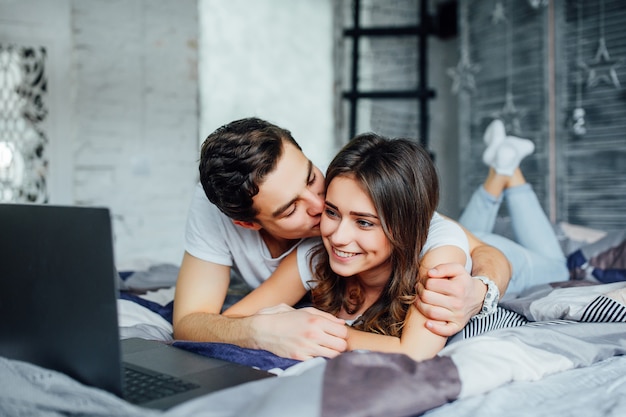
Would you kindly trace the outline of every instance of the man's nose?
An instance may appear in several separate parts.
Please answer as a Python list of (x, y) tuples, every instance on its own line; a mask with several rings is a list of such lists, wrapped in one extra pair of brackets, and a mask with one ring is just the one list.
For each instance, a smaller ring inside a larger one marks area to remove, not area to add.
[(307, 209), (307, 213), (311, 216), (316, 216), (321, 214), (324, 208), (324, 199), (323, 195), (319, 195), (314, 192), (307, 189), (305, 197), (308, 205)]

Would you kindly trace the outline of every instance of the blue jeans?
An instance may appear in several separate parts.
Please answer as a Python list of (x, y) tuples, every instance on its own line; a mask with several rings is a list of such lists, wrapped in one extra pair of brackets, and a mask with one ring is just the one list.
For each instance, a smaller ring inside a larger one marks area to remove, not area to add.
[[(507, 257), (512, 267), (512, 276), (506, 294), (513, 295), (535, 285), (568, 280), (569, 274), (566, 264), (566, 260), (553, 229), (529, 183), (506, 189), (499, 198), (492, 197), (482, 186), (475, 191), (458, 221), (484, 242), (499, 249)], [(506, 201), (516, 242), (499, 235), (492, 233), (498, 212), (504, 198)]]

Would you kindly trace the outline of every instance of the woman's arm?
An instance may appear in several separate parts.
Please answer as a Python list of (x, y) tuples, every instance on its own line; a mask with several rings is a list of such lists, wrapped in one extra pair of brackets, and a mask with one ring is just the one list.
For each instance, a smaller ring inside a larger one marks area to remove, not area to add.
[(295, 305), (307, 292), (301, 281), (298, 269), (296, 250), (294, 250), (282, 260), (280, 264), (271, 276), (258, 287), (251, 292), (238, 302), (223, 312), (224, 315), (234, 317), (249, 316), (255, 314), (264, 308), (276, 306), (280, 304), (284, 304), (291, 306)]
[[(511, 269), (508, 260), (498, 249), (483, 242), (456, 221), (455, 223), (462, 229), (469, 243), (469, 249), (473, 264), (471, 273), (464, 269), (462, 265), (454, 263), (444, 263), (437, 265), (428, 272), (430, 280), (421, 281), (418, 287), (419, 297), (416, 301), (416, 305), (420, 312), (428, 317), (427, 326), (434, 332), (443, 336), (451, 336), (455, 334), (467, 324), (471, 317), (480, 312), (487, 289), (486, 285), (471, 276), (484, 275), (494, 281), (499, 288), (501, 296), (505, 291), (511, 276)], [(446, 220), (453, 221), (443, 216)]]
[[(403, 353), (418, 361), (433, 358), (444, 346), (448, 338), (434, 334), (425, 326), (426, 320), (425, 316), (417, 310), (414, 303), (409, 308), (401, 337), (386, 336), (357, 330), (350, 328), (348, 334), (348, 350), (354, 350), (361, 349), (384, 352)], [(452, 262), (464, 265), (466, 260), (466, 251), (456, 246), (441, 246), (427, 252), (422, 259), (420, 266), (420, 277), (424, 277), (426, 272), (435, 265)]]
[(270, 278), (240, 301), (225, 311), (223, 315), (231, 318), (250, 321), (250, 327), (254, 334), (254, 345), (245, 347), (268, 350), (280, 356), (303, 360), (318, 356), (333, 357), (346, 350), (347, 329), (343, 321), (328, 313), (312, 308), (293, 310), (290, 306), (298, 302), (305, 294), (306, 290), (300, 279), (295, 251), (284, 259)]
[(404, 329), (401, 337), (387, 336), (358, 330), (351, 328), (348, 329), (348, 346), (347, 350), (356, 350), (360, 349), (391, 353), (403, 353), (417, 361), (429, 359), (435, 356), (445, 345), (447, 338), (439, 336), (429, 331), (425, 326), (426, 319), (412, 303), (408, 311)]

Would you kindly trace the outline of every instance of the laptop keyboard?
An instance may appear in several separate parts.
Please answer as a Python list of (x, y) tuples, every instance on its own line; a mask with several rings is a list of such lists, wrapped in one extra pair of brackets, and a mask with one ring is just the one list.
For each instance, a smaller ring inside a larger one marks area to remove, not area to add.
[(133, 367), (124, 366), (124, 380), (125, 384), (124, 393), (125, 399), (130, 402), (135, 404), (139, 404), (188, 391), (199, 387), (199, 385), (168, 375), (148, 370), (139, 370)]

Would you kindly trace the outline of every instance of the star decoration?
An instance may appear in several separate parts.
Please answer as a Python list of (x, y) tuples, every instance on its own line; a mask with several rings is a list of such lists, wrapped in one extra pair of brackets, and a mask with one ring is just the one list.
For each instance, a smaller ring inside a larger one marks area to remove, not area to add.
[(497, 24), (501, 22), (506, 22), (507, 20), (505, 13), (505, 9), (501, 1), (497, 1), (495, 5), (494, 9), (492, 13), (492, 22), (493, 24)]
[(526, 112), (522, 110), (517, 109), (514, 103), (513, 94), (509, 92), (510, 93), (506, 93), (505, 104), (501, 110), (493, 113), (492, 116), (497, 119), (501, 119), (505, 125), (507, 131), (511, 132), (515, 135), (519, 136), (522, 134), (520, 122), (520, 116), (523, 116)]
[(529, 3), (532, 8), (536, 9), (547, 6), (549, 4), (549, 0), (529, 0)]
[(589, 63), (581, 62), (578, 65), (588, 74), (587, 79), (587, 87), (595, 87), (601, 82), (611, 85), (620, 90), (621, 85), (617, 76), (616, 68), (620, 67), (623, 63), (623, 59), (611, 59), (604, 38), (600, 38), (598, 49), (594, 58)]
[(453, 93), (457, 94), (462, 90), (472, 93), (476, 91), (476, 84), (474, 76), (480, 69), (479, 65), (471, 63), (468, 58), (466, 59), (461, 59), (457, 65), (446, 70), (447, 74), (452, 78), (453, 82), (451, 89)]

